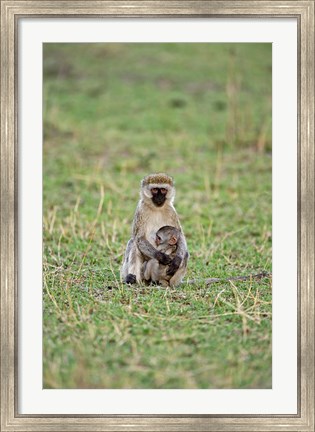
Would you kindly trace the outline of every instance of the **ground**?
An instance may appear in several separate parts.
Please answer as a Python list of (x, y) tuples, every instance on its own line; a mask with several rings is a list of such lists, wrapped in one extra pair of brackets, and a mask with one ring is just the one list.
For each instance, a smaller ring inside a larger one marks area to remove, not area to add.
[[(45, 44), (44, 49), (44, 206), (43, 210), (44, 226), (43, 344), (44, 388), (271, 388), (271, 313), (272, 309), (271, 248), (271, 44)], [(122, 285), (119, 279), (119, 271), (139, 194), (140, 179), (151, 172), (166, 172), (174, 177), (177, 190), (175, 205), (185, 232), (190, 253), (187, 279), (197, 279), (196, 283), (184, 283), (176, 289)], [(210, 277), (224, 278), (261, 273), (269, 273), (265, 278), (207, 284), (203, 280)]]

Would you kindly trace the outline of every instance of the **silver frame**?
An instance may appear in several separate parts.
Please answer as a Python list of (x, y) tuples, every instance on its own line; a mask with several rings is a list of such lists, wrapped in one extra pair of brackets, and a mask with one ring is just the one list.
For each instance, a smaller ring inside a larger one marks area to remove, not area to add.
[[(155, 431), (307, 431), (314, 431), (314, 174), (315, 170), (314, 161), (314, 0), (267, 0), (227, 0), (149, 1), (145, 0), (85, 1), (24, 0), (20, 1), (1, 1), (1, 204), (1, 229), (0, 233), (1, 271), (1, 431), (127, 431), (132, 430)], [(20, 415), (17, 411), (17, 318), (18, 314), (17, 303), (17, 177), (18, 173), (17, 116), (17, 29), (19, 17), (38, 17), (162, 17), (267, 17), (276, 18), (295, 17), (298, 21), (298, 210), (298, 367), (298, 415), (227, 415), (223, 416), (207, 415), (99, 415)]]

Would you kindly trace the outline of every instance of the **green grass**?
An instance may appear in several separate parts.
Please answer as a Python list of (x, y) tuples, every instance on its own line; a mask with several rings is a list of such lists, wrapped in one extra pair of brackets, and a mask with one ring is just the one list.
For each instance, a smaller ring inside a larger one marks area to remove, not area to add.
[[(271, 388), (271, 279), (224, 282), (207, 286), (201, 279), (209, 277), (223, 278), (271, 271), (271, 44), (45, 44), (44, 49), (44, 228), (43, 344), (45, 388)], [(164, 171), (175, 178), (177, 189), (175, 204), (187, 238), (190, 256), (187, 279), (200, 279), (200, 282), (173, 289), (122, 285), (119, 280), (119, 271), (139, 194), (140, 181), (147, 173)]]

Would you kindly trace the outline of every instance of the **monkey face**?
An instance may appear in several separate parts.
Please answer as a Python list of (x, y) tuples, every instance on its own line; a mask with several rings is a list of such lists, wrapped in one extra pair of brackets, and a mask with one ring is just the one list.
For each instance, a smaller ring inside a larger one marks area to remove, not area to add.
[(180, 231), (176, 228), (172, 226), (163, 226), (157, 231), (156, 235), (155, 242), (157, 246), (163, 245), (167, 246), (173, 246), (177, 245), (178, 239), (180, 235)]
[(167, 202), (173, 203), (175, 195), (175, 189), (173, 184), (172, 179), (164, 174), (153, 174), (146, 177), (142, 180), (140, 194), (141, 198), (155, 207), (161, 207)]
[(179, 239), (175, 236), (177, 235), (172, 235), (169, 240), (168, 244), (172, 246), (176, 245), (178, 240)]
[(167, 194), (168, 190), (166, 188), (162, 188), (154, 187), (151, 189), (152, 199), (153, 203), (157, 206), (159, 207), (163, 205), (166, 199)]

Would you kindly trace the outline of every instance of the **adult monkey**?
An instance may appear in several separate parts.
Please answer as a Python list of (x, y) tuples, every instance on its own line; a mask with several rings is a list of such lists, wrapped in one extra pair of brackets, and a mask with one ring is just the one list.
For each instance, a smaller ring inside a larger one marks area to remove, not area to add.
[[(173, 179), (169, 176), (163, 173), (147, 175), (141, 182), (140, 199), (134, 217), (132, 229), (132, 236), (127, 245), (123, 264), (121, 270), (121, 279), (128, 284), (132, 284), (138, 282), (142, 282), (142, 266), (145, 260), (153, 259), (157, 259), (160, 264), (168, 265), (167, 274), (171, 276), (170, 282), (170, 286), (176, 286), (180, 284), (186, 272), (189, 255), (184, 234), (176, 211), (173, 205), (175, 194), (175, 189)], [(174, 259), (154, 247), (155, 245), (156, 232), (165, 225), (172, 226), (180, 230), (181, 235), (178, 240), (176, 253)]]

